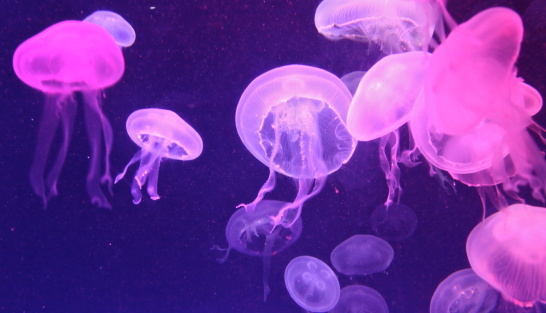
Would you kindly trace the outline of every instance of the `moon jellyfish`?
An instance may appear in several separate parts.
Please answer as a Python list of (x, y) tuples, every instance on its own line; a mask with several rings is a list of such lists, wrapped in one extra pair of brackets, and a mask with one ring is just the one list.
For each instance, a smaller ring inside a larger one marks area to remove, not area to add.
[(168, 110), (153, 108), (136, 110), (127, 118), (126, 127), (129, 136), (141, 149), (133, 157), (125, 167), (123, 171), (115, 178), (115, 184), (124, 177), (129, 167), (140, 160), (140, 165), (134, 177), (131, 189), (134, 204), (139, 204), (142, 198), (141, 190), (142, 186), (148, 182), (147, 188), (147, 192), (152, 200), (157, 200), (160, 198), (157, 191), (158, 178), (160, 162), (165, 158), (170, 159), (186, 161), (195, 159), (202, 153), (203, 147), (203, 143), (199, 134), (187, 123), (175, 113)]
[(430, 313), (472, 312), (475, 313), (485, 313), (492, 312), (497, 305), (498, 296), (498, 292), (476, 274), (472, 269), (468, 268), (453, 273), (441, 282), (435, 291), (431, 300), (430, 309)]
[(301, 65), (289, 65), (270, 70), (253, 80), (241, 96), (236, 113), (236, 123), (238, 134), (247, 148), (256, 158), (269, 167), (269, 177), (260, 190), (255, 200), (251, 204), (241, 205), (251, 212), (266, 194), (275, 187), (275, 171), (293, 178), (297, 181), (298, 190), (295, 200), (287, 204), (272, 218), (275, 224), (289, 227), (300, 216), (302, 204), (321, 190), (325, 183), (327, 175), (339, 169), (352, 155), (356, 146), (356, 140), (347, 132), (345, 119), (352, 96), (341, 80), (329, 72), (313, 67)]
[(364, 71), (353, 71), (341, 77), (340, 79), (346, 86), (352, 95), (354, 96), (355, 93), (362, 78), (366, 72)]
[(292, 298), (298, 305), (306, 310), (313, 312), (326, 312), (334, 308), (340, 297), (340, 285), (336, 276), (329, 266), (320, 260), (310, 256), (300, 256), (293, 259), (287, 266), (285, 270), (284, 278), (287, 290)]
[(356, 275), (367, 275), (383, 271), (391, 264), (395, 253), (389, 243), (382, 239), (372, 235), (355, 235), (341, 243), (333, 249), (330, 258), (333, 267), (339, 272), (349, 276)]
[(386, 240), (393, 241), (400, 241), (409, 238), (415, 231), (417, 227), (417, 217), (415, 213), (412, 209), (405, 205), (397, 203), (393, 203), (388, 208), (384, 205), (378, 207), (371, 213), (370, 220), (371, 228), (376, 235)]
[(127, 47), (131, 46), (135, 42), (136, 36), (135, 30), (133, 28), (125, 19), (115, 12), (99, 10), (94, 12), (82, 21), (93, 23), (98, 25), (102, 27), (108, 31), (112, 36), (115, 40), (118, 45), (122, 47)]
[[(87, 191), (93, 203), (100, 207), (111, 207), (101, 187), (105, 185), (111, 193), (112, 180), (110, 174), (109, 155), (112, 144), (112, 129), (101, 109), (102, 90), (116, 83), (124, 73), (124, 61), (121, 51), (111, 36), (100, 26), (79, 21), (64, 21), (53, 25), (22, 43), (15, 51), (13, 59), (13, 67), (16, 74), (24, 83), (45, 93), (45, 105), (37, 139), (37, 145), (30, 177), (34, 192), (41, 197), (45, 205), (50, 198), (58, 194), (57, 183), (65, 160), (77, 110), (76, 92), (80, 92), (84, 103), (88, 137), (90, 144), (90, 165), (87, 177)], [(48, 173), (44, 176), (52, 143), (60, 124), (62, 132), (62, 141), (57, 155)], [(100, 153), (104, 153), (104, 167), (101, 168)]]
[(318, 6), (315, 15), (315, 25), (319, 33), (332, 40), (337, 40), (345, 38), (369, 43), (373, 42), (379, 45), (382, 51), (388, 54), (419, 50), (427, 47), (436, 27), (444, 28), (440, 12), (433, 1), (376, 0), (324, 0)]
[(546, 208), (538, 207), (522, 204), (514, 204), (499, 211), (486, 218), (473, 229), (468, 237), (466, 249), (469, 262), (473, 270), (493, 287), (502, 293), (503, 297), (523, 307), (530, 307), (539, 302), (546, 303)]
[[(276, 215), (281, 208), (286, 204), (285, 202), (270, 200), (264, 200), (258, 203), (254, 211), (248, 212), (243, 208), (237, 210), (231, 217), (228, 222), (226, 229), (226, 236), (229, 246), (225, 256), (219, 260), (222, 263), (226, 261), (229, 255), (230, 250), (234, 249), (239, 252), (247, 255), (263, 257), (263, 272), (264, 300), (265, 302), (270, 291), (269, 284), (269, 278), (271, 266), (271, 256), (275, 255), (282, 251), (296, 242), (300, 237), (302, 230), (302, 223), (299, 217), (291, 226), (287, 228), (280, 226), (275, 227), (269, 216)], [(224, 250), (217, 247), (214, 247), (219, 250)]]
[(352, 285), (342, 288), (341, 291), (340, 298), (337, 304), (329, 313), (363, 313), (367, 312), (380, 313), (387, 313), (389, 312), (387, 304), (381, 294), (375, 290), (369, 287), (361, 285)]

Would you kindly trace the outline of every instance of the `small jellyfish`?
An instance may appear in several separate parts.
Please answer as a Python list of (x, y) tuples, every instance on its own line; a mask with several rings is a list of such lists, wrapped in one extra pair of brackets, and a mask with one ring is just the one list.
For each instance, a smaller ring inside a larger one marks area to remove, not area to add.
[(522, 307), (531, 307), (536, 303), (541, 302), (546, 304), (546, 208), (520, 204), (513, 204), (489, 216), (475, 227), (468, 236), (466, 247), (468, 259), (472, 268), (478, 275), (501, 293), (503, 297)]
[(364, 76), (366, 72), (364, 71), (353, 71), (341, 77), (340, 79), (346, 86), (352, 95), (354, 96), (355, 93), (363, 76)]
[(340, 297), (340, 284), (335, 274), (328, 265), (316, 258), (309, 256), (300, 256), (293, 259), (286, 267), (284, 277), (286, 287), (291, 297), (298, 305), (306, 310), (313, 312), (326, 312), (334, 308), (338, 302)]
[(367, 275), (383, 271), (391, 264), (395, 253), (389, 243), (382, 239), (372, 235), (355, 235), (341, 243), (333, 249), (330, 258), (333, 267), (339, 272), (349, 276), (356, 275)]
[(405, 205), (397, 203), (394, 203), (387, 208), (384, 204), (378, 207), (371, 213), (370, 220), (371, 228), (376, 235), (386, 240), (393, 241), (400, 241), (409, 238), (415, 231), (417, 227), (417, 217), (415, 213), (412, 209)]
[(133, 203), (138, 204), (142, 200), (141, 188), (148, 180), (147, 192), (152, 200), (156, 200), (160, 198), (157, 192), (157, 186), (160, 162), (165, 158), (185, 161), (195, 159), (202, 153), (203, 147), (203, 143), (201, 137), (194, 129), (175, 113), (168, 110), (153, 108), (136, 110), (127, 119), (126, 126), (129, 137), (141, 148), (133, 157), (125, 167), (123, 172), (116, 176), (115, 183), (116, 183), (125, 176), (128, 168), (133, 164), (140, 161), (140, 165), (134, 177), (131, 189), (133, 197)]
[(361, 285), (353, 285), (342, 288), (341, 291), (340, 298), (337, 304), (329, 313), (363, 313), (367, 312), (378, 313), (388, 313), (389, 311), (385, 300), (379, 292), (369, 287)]
[[(111, 207), (100, 185), (105, 185), (111, 193), (112, 182), (110, 172), (109, 157), (113, 138), (111, 126), (101, 109), (102, 89), (113, 85), (122, 77), (125, 65), (123, 56), (120, 49), (107, 31), (95, 24), (78, 21), (64, 21), (53, 25), (22, 43), (16, 50), (13, 57), (13, 67), (16, 74), (23, 82), (45, 94), (45, 104), (43, 117), (40, 123), (36, 149), (30, 177), (34, 192), (42, 198), (45, 206), (50, 198), (57, 195), (57, 182), (65, 160), (77, 110), (77, 101), (74, 93), (81, 92), (84, 105), (90, 149), (90, 165), (87, 177), (87, 191), (93, 203), (100, 207)], [(57, 155), (47, 175), (45, 174), (52, 143), (59, 125), (62, 130), (62, 141)], [(104, 154), (104, 166), (101, 170), (100, 154)]]
[(455, 272), (450, 275), (439, 284), (432, 297), (430, 305), (430, 313), (472, 312), (477, 313), (485, 313), (492, 312), (497, 305), (498, 296), (498, 292), (494, 289), (486, 282), (475, 273), (472, 269), (468, 268)]
[(297, 181), (298, 191), (294, 201), (285, 205), (273, 218), (276, 225), (290, 226), (299, 217), (303, 203), (320, 192), (325, 183), (327, 175), (337, 170), (350, 159), (356, 147), (356, 140), (347, 132), (345, 119), (352, 96), (341, 80), (332, 74), (319, 68), (301, 65), (288, 65), (271, 70), (254, 79), (245, 90), (241, 97), (236, 110), (236, 125), (238, 133), (247, 149), (259, 160), (269, 168), (269, 176), (253, 202), (249, 204), (242, 204), (248, 211), (252, 211), (266, 193), (275, 188), (275, 171), (293, 178)]
[[(232, 215), (227, 224), (226, 231), (226, 236), (229, 246), (225, 256), (219, 260), (222, 263), (226, 261), (229, 255), (230, 250), (233, 249), (241, 253), (253, 256), (258, 256), (263, 258), (263, 272), (264, 300), (265, 302), (270, 291), (269, 284), (269, 279), (271, 264), (271, 256), (275, 255), (282, 251), (296, 242), (300, 237), (302, 230), (302, 223), (300, 217), (288, 228), (279, 225), (276, 228), (269, 217), (277, 214), (280, 209), (286, 204), (286, 202), (270, 200), (264, 200), (258, 203), (254, 211), (247, 212), (244, 208), (240, 208)], [(226, 250), (216, 247), (214, 247), (219, 250)]]
[(98, 25), (102, 27), (108, 31), (112, 36), (120, 47), (127, 47), (131, 46), (135, 42), (136, 36), (135, 30), (133, 28), (125, 19), (115, 12), (100, 10), (94, 12), (82, 21), (93, 23)]
[(378, 44), (383, 52), (390, 54), (420, 50), (427, 48), (436, 27), (442, 29), (438, 31), (443, 32), (443, 23), (439, 9), (433, 1), (378, 0), (324, 0), (318, 6), (315, 15), (315, 25), (318, 31), (326, 37), (333, 40), (347, 38), (353, 40)]

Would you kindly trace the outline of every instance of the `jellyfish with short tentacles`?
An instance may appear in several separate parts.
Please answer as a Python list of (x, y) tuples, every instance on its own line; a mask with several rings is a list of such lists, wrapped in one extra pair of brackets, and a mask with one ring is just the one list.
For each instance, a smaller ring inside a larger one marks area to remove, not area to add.
[(116, 13), (111, 11), (100, 10), (94, 12), (82, 21), (93, 23), (98, 25), (102, 27), (110, 33), (120, 47), (127, 47), (132, 46), (136, 39), (136, 34), (133, 28), (123, 17)]
[[(124, 71), (124, 60), (120, 49), (109, 33), (97, 25), (79, 21), (64, 21), (53, 25), (22, 43), (15, 51), (13, 59), (13, 67), (18, 77), (28, 85), (45, 93), (45, 102), (44, 115), (40, 124), (35, 156), (31, 169), (31, 183), (35, 193), (42, 197), (45, 206), (50, 198), (57, 195), (57, 182), (65, 160), (75, 118), (77, 103), (75, 93), (80, 92), (83, 98), (91, 153), (91, 162), (87, 177), (87, 191), (93, 203), (101, 207), (111, 207), (100, 185), (106, 185), (111, 194), (112, 181), (110, 176), (109, 155), (112, 144), (112, 128), (100, 108), (102, 94), (101, 90), (114, 84), (120, 79)], [(62, 141), (56, 158), (49, 172), (44, 176), (52, 142), (59, 124), (62, 128)], [(104, 148), (104, 167), (102, 170), (100, 156)]]
[[(269, 282), (269, 278), (271, 266), (271, 257), (284, 250), (295, 243), (300, 237), (302, 230), (302, 223), (300, 217), (288, 228), (281, 226), (276, 227), (268, 216), (275, 216), (287, 204), (286, 202), (270, 200), (263, 200), (257, 204), (255, 210), (251, 211), (247, 211), (243, 208), (238, 209), (231, 217), (228, 222), (226, 229), (226, 238), (229, 245), (225, 256), (218, 261), (222, 263), (227, 260), (230, 251), (233, 249), (243, 254), (262, 257), (263, 261), (263, 272), (264, 300), (265, 302), (270, 291)], [(216, 247), (215, 245), (214, 249), (221, 250), (227, 250)]]
[(275, 225), (291, 226), (299, 217), (303, 203), (320, 192), (326, 180), (327, 175), (335, 171), (350, 159), (356, 147), (356, 140), (348, 133), (345, 120), (351, 99), (351, 94), (341, 80), (329, 72), (313, 67), (301, 65), (288, 65), (271, 70), (254, 79), (241, 96), (236, 113), (236, 123), (238, 134), (247, 148), (256, 158), (269, 167), (269, 176), (254, 201), (249, 204), (241, 204), (249, 211), (253, 211), (264, 195), (275, 187), (275, 171), (297, 180), (298, 190), (295, 200), (286, 204), (273, 218)]
[(483, 279), (496, 289), (502, 293), (503, 297), (522, 307), (530, 307), (539, 302), (546, 303), (546, 208), (520, 204), (514, 204), (491, 215), (476, 226), (469, 234), (466, 245), (467, 256), (472, 269)]
[(130, 137), (141, 149), (132, 158), (121, 173), (116, 177), (115, 182), (116, 183), (125, 176), (128, 168), (133, 164), (140, 161), (140, 165), (134, 177), (131, 189), (133, 197), (133, 203), (138, 204), (142, 200), (141, 187), (148, 182), (147, 191), (153, 201), (160, 198), (157, 191), (158, 178), (160, 162), (164, 159), (170, 159), (187, 161), (195, 159), (202, 153), (203, 147), (203, 143), (201, 137), (194, 129), (175, 113), (169, 110), (153, 108), (136, 110), (128, 117), (126, 125), (127, 131)]

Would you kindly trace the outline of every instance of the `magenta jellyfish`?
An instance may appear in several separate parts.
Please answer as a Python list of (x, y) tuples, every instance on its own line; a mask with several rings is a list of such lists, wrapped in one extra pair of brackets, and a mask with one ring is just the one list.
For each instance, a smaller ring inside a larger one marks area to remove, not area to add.
[(514, 204), (499, 211), (486, 218), (473, 229), (467, 239), (466, 249), (469, 262), (472, 268), (478, 275), (502, 294), (504, 298), (522, 307), (530, 307), (539, 302), (546, 303), (546, 208), (520, 204)]
[(100, 10), (94, 12), (82, 21), (93, 23), (98, 25), (102, 27), (110, 33), (120, 47), (127, 47), (131, 46), (135, 42), (136, 36), (135, 30), (133, 28), (123, 17), (116, 13), (110, 11)]
[[(91, 162), (87, 177), (87, 191), (93, 203), (101, 207), (111, 207), (100, 185), (106, 185), (110, 191), (112, 184), (109, 163), (109, 155), (112, 144), (112, 129), (100, 107), (102, 94), (101, 90), (114, 84), (120, 79), (124, 71), (124, 60), (120, 49), (109, 33), (99, 26), (89, 23), (77, 21), (64, 21), (53, 25), (22, 43), (14, 52), (13, 65), (16, 74), (26, 84), (45, 93), (44, 113), (40, 125), (35, 156), (31, 169), (31, 182), (34, 192), (43, 198), (44, 204), (52, 197), (58, 195), (57, 184), (66, 156), (76, 113), (77, 102), (74, 93), (81, 92), (83, 99), (87, 124), (87, 131), (90, 144)], [(59, 124), (62, 129), (62, 142), (53, 164), (45, 176), (46, 166), (53, 139)], [(104, 168), (101, 169), (100, 153), (104, 153)]]
[(389, 312), (387, 304), (381, 294), (372, 288), (362, 285), (350, 285), (341, 289), (339, 300), (337, 304), (329, 313), (363, 313), (367, 312), (380, 313), (387, 313)]
[[(301, 218), (298, 218), (290, 227), (278, 226), (276, 228), (269, 216), (274, 216), (278, 214), (279, 210), (283, 208), (286, 202), (270, 200), (263, 200), (257, 204), (255, 210), (247, 212), (244, 208), (238, 209), (231, 217), (228, 222), (226, 229), (226, 238), (229, 245), (225, 256), (219, 260), (222, 263), (226, 261), (229, 255), (230, 250), (234, 249), (239, 252), (248, 255), (262, 257), (263, 261), (263, 274), (264, 300), (265, 302), (270, 291), (269, 282), (269, 278), (271, 266), (271, 257), (277, 254), (293, 244), (299, 239), (302, 231), (302, 225)], [(214, 248), (220, 250), (226, 250), (216, 247)]]
[(334, 308), (338, 302), (340, 297), (340, 285), (336, 276), (330, 267), (319, 259), (309, 256), (300, 256), (293, 259), (286, 267), (284, 277), (286, 287), (291, 297), (298, 305), (306, 310), (313, 312), (326, 312)]
[(276, 225), (284, 225), (288, 227), (298, 219), (304, 202), (318, 193), (324, 185), (327, 175), (337, 170), (351, 158), (356, 146), (356, 141), (347, 131), (345, 120), (351, 99), (351, 94), (341, 80), (329, 72), (313, 67), (301, 65), (288, 65), (271, 70), (254, 79), (243, 93), (238, 104), (236, 114), (236, 123), (238, 134), (249, 151), (259, 160), (269, 168), (269, 176), (253, 202), (244, 206), (250, 212), (263, 199), (264, 195), (275, 187), (275, 171), (293, 178), (297, 181), (298, 191), (294, 201), (285, 205), (273, 218)]
[(394, 256), (394, 252), (390, 244), (381, 238), (371, 235), (354, 235), (336, 246), (331, 253), (330, 259), (333, 266), (337, 271), (348, 276), (357, 275), (367, 275), (383, 271), (391, 264)]
[(115, 182), (116, 183), (125, 176), (128, 168), (133, 164), (140, 161), (140, 166), (135, 174), (131, 189), (133, 197), (133, 203), (138, 204), (142, 200), (141, 187), (148, 182), (147, 188), (147, 192), (152, 200), (156, 200), (160, 198), (157, 191), (158, 178), (160, 162), (164, 159), (170, 159), (186, 161), (195, 159), (202, 153), (203, 147), (203, 143), (199, 134), (187, 123), (175, 113), (169, 110), (150, 108), (135, 111), (127, 119), (126, 126), (129, 137), (141, 148), (132, 158), (121, 173), (116, 177)]

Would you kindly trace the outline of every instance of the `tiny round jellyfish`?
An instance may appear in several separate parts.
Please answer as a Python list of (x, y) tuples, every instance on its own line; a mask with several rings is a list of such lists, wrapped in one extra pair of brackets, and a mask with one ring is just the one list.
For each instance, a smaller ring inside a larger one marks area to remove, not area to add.
[(355, 235), (341, 243), (333, 249), (330, 257), (332, 265), (337, 271), (348, 276), (357, 275), (367, 275), (383, 271), (391, 264), (394, 256), (394, 251), (389, 243), (382, 239), (372, 235)]
[(482, 278), (501, 293), (503, 297), (522, 307), (530, 307), (539, 302), (546, 303), (546, 208), (520, 204), (515, 204), (500, 210), (485, 219), (472, 230), (467, 239), (466, 249), (469, 262), (473, 270)]
[(133, 28), (123, 17), (118, 14), (114, 12), (110, 11), (99, 10), (94, 12), (82, 21), (93, 23), (98, 25), (102, 27), (110, 33), (120, 47), (127, 47), (131, 46), (135, 42), (136, 36), (135, 30)]
[(369, 287), (361, 285), (353, 285), (342, 288), (341, 291), (340, 298), (337, 304), (329, 313), (363, 313), (367, 312), (378, 313), (388, 313), (389, 311), (385, 300), (379, 292)]
[(124, 177), (129, 167), (140, 160), (140, 166), (135, 175), (131, 190), (134, 204), (139, 204), (142, 198), (141, 188), (148, 180), (147, 191), (151, 199), (155, 200), (159, 199), (157, 187), (160, 162), (164, 158), (187, 161), (195, 159), (202, 153), (203, 147), (203, 143), (201, 137), (194, 129), (175, 113), (168, 110), (153, 108), (148, 108), (135, 111), (128, 117), (126, 125), (127, 131), (131, 139), (142, 149), (136, 153), (123, 170), (115, 179), (115, 184)]
[(475, 273), (472, 269), (468, 268), (455, 272), (450, 275), (439, 284), (433, 295), (430, 305), (430, 313), (472, 312), (477, 313), (486, 313), (491, 312), (496, 307), (499, 293)]
[(409, 238), (415, 231), (417, 227), (417, 217), (415, 213), (412, 209), (405, 205), (397, 203), (393, 203), (388, 208), (384, 205), (377, 207), (372, 213), (370, 217), (371, 228), (376, 235), (386, 240), (393, 241), (400, 241)]
[[(108, 32), (98, 25), (77, 21), (63, 21), (53, 25), (22, 43), (16, 50), (13, 57), (13, 67), (16, 74), (24, 83), (45, 93), (45, 103), (43, 116), (40, 123), (35, 154), (30, 177), (34, 192), (41, 197), (45, 206), (50, 198), (57, 195), (57, 184), (67, 153), (77, 109), (77, 101), (73, 93), (81, 92), (84, 105), (87, 130), (91, 153), (89, 170), (87, 177), (87, 191), (92, 202), (100, 207), (111, 207), (101, 186), (105, 184), (111, 194), (111, 181), (109, 159), (113, 136), (111, 126), (101, 109), (102, 89), (114, 85), (123, 75), (125, 66), (122, 52)], [(47, 175), (45, 174), (48, 158), (58, 126), (62, 129), (62, 141), (56, 158)], [(100, 153), (104, 153), (104, 166), (101, 166)]]
[(338, 302), (340, 297), (340, 284), (335, 274), (328, 265), (316, 258), (309, 256), (300, 256), (293, 259), (287, 266), (285, 270), (284, 278), (287, 290), (292, 298), (298, 305), (306, 310), (313, 312), (326, 312), (334, 308)]

